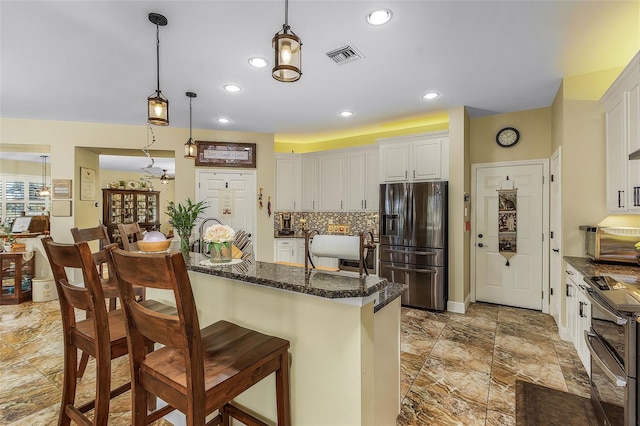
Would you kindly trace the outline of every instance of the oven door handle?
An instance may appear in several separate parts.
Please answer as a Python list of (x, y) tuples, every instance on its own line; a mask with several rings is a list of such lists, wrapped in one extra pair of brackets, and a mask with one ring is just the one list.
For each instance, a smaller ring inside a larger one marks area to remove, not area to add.
[(611, 319), (615, 321), (616, 324), (621, 325), (627, 325), (627, 319), (620, 316), (613, 312), (610, 308), (606, 306), (591, 294), (592, 290), (587, 289), (585, 293), (586, 298), (590, 301), (592, 305), (596, 305), (602, 313)]
[(588, 349), (591, 355), (591, 360), (597, 363), (598, 365), (609, 378), (614, 382), (617, 387), (627, 387), (627, 378), (623, 376), (614, 373), (608, 365), (603, 361), (591, 342), (591, 338), (598, 338), (598, 336), (592, 333), (588, 330), (584, 330), (584, 336), (586, 343)]

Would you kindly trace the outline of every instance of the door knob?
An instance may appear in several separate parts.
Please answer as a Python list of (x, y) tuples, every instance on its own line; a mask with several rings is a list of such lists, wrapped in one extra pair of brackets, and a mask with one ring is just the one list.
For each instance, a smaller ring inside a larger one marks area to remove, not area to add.
[(483, 247), (484, 246), (483, 243), (478, 243), (477, 246), (479, 247)]
[(478, 234), (478, 238), (483, 238), (483, 234)]

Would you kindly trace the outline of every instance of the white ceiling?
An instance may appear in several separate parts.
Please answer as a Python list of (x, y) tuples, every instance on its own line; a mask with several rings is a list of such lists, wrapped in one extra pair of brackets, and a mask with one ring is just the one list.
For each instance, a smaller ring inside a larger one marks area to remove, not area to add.
[[(271, 39), (284, 23), (284, 0), (232, 1), (4, 1), (0, 2), (0, 116), (5, 117), (144, 125), (146, 121), (146, 99), (156, 87), (155, 26), (147, 20), (150, 11), (167, 16), (168, 26), (160, 28), (160, 87), (170, 101), (170, 126), (188, 128), (188, 99), (184, 92), (193, 90), (198, 96), (193, 101), (193, 128), (275, 133), (278, 140), (333, 131), (347, 131), (387, 122), (417, 117), (466, 105), (472, 117), (550, 106), (563, 76), (625, 66), (628, 61), (629, 44), (637, 48), (639, 37), (639, 1), (547, 1), (543, 0), (477, 1), (377, 1), (290, 0), (289, 25), (303, 41), (303, 77), (296, 83), (279, 83), (271, 77), (272, 56)], [(348, 43), (362, 52), (364, 59), (340, 66), (324, 54)], [(388, 24), (374, 28), (366, 22), (366, 14), (379, 6), (391, 9), (394, 17)], [(269, 67), (255, 70), (246, 63), (250, 56), (261, 56), (269, 60)], [(424, 101), (420, 96), (431, 89), (442, 93), (436, 101)], [(238, 84), (243, 91), (231, 95), (221, 88), (226, 83)], [(337, 114), (346, 108), (355, 114), (346, 120)], [(217, 124), (215, 118), (222, 116), (232, 119), (228, 125)]]

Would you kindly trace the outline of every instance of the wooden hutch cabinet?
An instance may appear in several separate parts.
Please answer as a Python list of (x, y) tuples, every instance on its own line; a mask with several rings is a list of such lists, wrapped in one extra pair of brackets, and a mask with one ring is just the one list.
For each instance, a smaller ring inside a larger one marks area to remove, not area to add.
[(34, 276), (35, 266), (35, 254), (32, 250), (28, 252), (4, 252), (0, 253), (0, 280), (1, 284), (0, 305), (14, 305), (32, 300), (32, 280)]
[(120, 244), (121, 240), (117, 226), (119, 223), (128, 224), (137, 222), (142, 230), (152, 231), (160, 229), (159, 212), (159, 191), (149, 191), (114, 189), (103, 189), (103, 223), (107, 228), (111, 242)]

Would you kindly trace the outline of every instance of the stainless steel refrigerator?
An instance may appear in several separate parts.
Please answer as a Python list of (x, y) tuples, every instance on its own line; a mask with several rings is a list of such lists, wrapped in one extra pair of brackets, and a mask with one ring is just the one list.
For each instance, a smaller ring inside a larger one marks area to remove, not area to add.
[(386, 278), (391, 282), (407, 284), (409, 289), (402, 295), (402, 305), (434, 310), (446, 310), (448, 280), (447, 261), (448, 213), (448, 181), (435, 181), (433, 182), (380, 184), (380, 222), (379, 275)]

